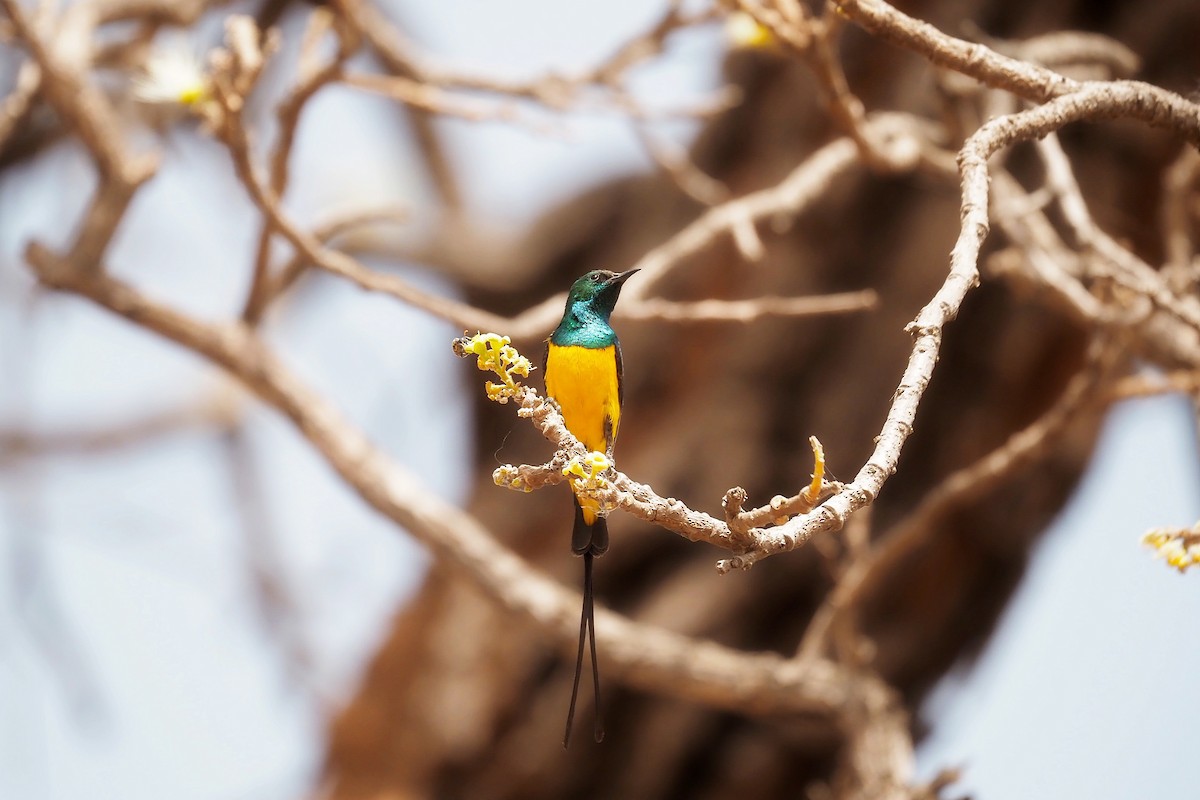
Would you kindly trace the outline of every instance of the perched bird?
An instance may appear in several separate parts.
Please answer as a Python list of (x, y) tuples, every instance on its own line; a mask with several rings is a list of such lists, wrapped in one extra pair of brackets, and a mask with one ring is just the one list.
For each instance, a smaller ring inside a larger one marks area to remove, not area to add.
[[(609, 322), (623, 285), (637, 270), (619, 273), (596, 269), (576, 280), (569, 293), (562, 320), (547, 341), (544, 371), (547, 394), (558, 403), (567, 427), (588, 449), (611, 456), (620, 421), (622, 400), (622, 356), (618, 339)], [(576, 668), (563, 743), (565, 749), (569, 743), (583, 663), (585, 639), (589, 639), (596, 706), (595, 740), (602, 741), (604, 733), (599, 714), (599, 676), (596, 655), (592, 574), (594, 557), (602, 555), (608, 550), (608, 529), (595, 501), (579, 498), (574, 496), (575, 517), (571, 543), (572, 553), (583, 556), (584, 572), (583, 601)]]

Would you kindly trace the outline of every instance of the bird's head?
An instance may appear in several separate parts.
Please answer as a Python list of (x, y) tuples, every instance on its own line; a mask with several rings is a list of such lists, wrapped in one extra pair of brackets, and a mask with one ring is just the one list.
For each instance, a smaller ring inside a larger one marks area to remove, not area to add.
[(568, 306), (578, 303), (582, 303), (607, 316), (614, 308), (624, 282), (634, 275), (638, 270), (634, 269), (621, 273), (616, 273), (605, 270), (592, 270), (575, 281), (571, 288), (568, 298)]

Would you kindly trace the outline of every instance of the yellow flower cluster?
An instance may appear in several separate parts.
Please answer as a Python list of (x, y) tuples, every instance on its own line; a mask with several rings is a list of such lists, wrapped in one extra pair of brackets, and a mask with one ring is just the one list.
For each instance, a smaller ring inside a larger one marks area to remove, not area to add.
[(1190, 531), (1177, 529), (1159, 529), (1151, 530), (1142, 537), (1142, 542), (1155, 550), (1157, 555), (1163, 558), (1169, 566), (1176, 568), (1181, 572), (1186, 572), (1189, 567), (1200, 566), (1200, 525)]
[(477, 366), (482, 371), (491, 371), (500, 377), (504, 383), (487, 382), (486, 390), (488, 398), (503, 404), (513, 397), (520, 385), (513, 376), (527, 377), (533, 368), (531, 362), (510, 345), (510, 338), (493, 333), (479, 333), (474, 336), (465, 338), (459, 341), (463, 355), (472, 354), (477, 356)]
[(611, 463), (607, 456), (597, 451), (593, 451), (581, 458), (573, 458), (563, 469), (563, 475), (574, 482), (578, 480), (584, 481), (584, 485), (590, 488), (593, 484), (606, 485), (600, 474), (610, 467)]
[(595, 491), (609, 488), (610, 484), (602, 475), (611, 465), (611, 461), (603, 453), (592, 451), (585, 456), (572, 458), (562, 470), (562, 474), (567, 478), (580, 502), (581, 506), (601, 516), (606, 516), (615, 506), (603, 504), (593, 496)]

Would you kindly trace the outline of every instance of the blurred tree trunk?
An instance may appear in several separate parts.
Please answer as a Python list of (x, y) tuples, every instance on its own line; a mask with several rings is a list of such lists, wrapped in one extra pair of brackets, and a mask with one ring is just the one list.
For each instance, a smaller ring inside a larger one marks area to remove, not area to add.
[[(815, 208), (786, 230), (764, 234), (769, 253), (761, 263), (745, 263), (728, 243), (711, 248), (664, 284), (663, 294), (676, 299), (802, 295), (874, 287), (882, 298), (875, 313), (821, 319), (760, 321), (751, 325), (619, 323), (626, 364), (626, 411), (616, 455), (622, 471), (713, 514), (730, 485), (744, 485), (755, 502), (796, 491), (811, 470), (808, 435), (822, 439), (834, 474), (847, 480), (869, 454), (911, 346), (904, 328), (944, 279), (958, 223), (959, 188), (923, 177), (883, 178), (856, 170)], [(642, 694), (608, 682), (603, 711), (609, 738), (595, 747), (586, 734), (591, 708), (582, 709), (577, 739), (565, 754), (559, 745), (573, 666), (522, 622), (507, 617), (456, 576), (435, 566), (419, 596), (399, 612), (356, 695), (331, 725), (326, 781), (336, 798), (797, 797), (813, 782), (829, 780), (839, 732), (789, 719), (737, 716)], [(950, 666), (978, 652), (1023, 574), (1032, 544), (1069, 495), (1090, 455), (1100, 420), (1081, 416), (1062, 447), (982, 501), (943, 516), (929, 545), (898, 565), (866, 606), (863, 628), (876, 644), (872, 663), (916, 711), (923, 694)], [(871, 536), (881, 536), (949, 473), (972, 462), (1044, 411), (1081, 363), (1085, 336), (1052, 306), (997, 281), (984, 281), (948, 329), (945, 350), (897, 472), (872, 509)], [(615, 514), (611, 552), (597, 564), (599, 601), (633, 618), (744, 649), (793, 653), (811, 616), (832, 584), (827, 542), (765, 561), (746, 574), (716, 575), (715, 551)], [(593, 268), (623, 269), (702, 211), (660, 174), (615, 180), (557, 209), (530, 234), (528, 253), (551, 253), (535, 271), (537, 281), (504, 295), (477, 292), (472, 301), (504, 311), (519, 311)], [(708, 125), (693, 149), (695, 163), (739, 194), (772, 185), (834, 135), (813, 80), (801, 65), (767, 52), (732, 54), (727, 72), (745, 91), (745, 102)], [(1156, 4), (977, 0), (967, 4), (943, 1), (908, 3), (905, 11), (961, 36), (968, 18), (990, 35), (1013, 40), (1065, 28), (1103, 31), (1145, 58), (1141, 78), (1184, 93), (1193, 90), (1197, 50), (1176, 29), (1200, 30), (1196, 6), (1177, 0)], [(470, 509), (521, 555), (573, 586), (581, 569), (566, 547), (571, 515), (567, 490), (524, 495), (496, 490), (489, 479), (495, 461), (541, 463), (549, 449), (511, 410), (480, 401), (478, 408), (478, 485)], [(1152, 264), (1158, 262), (1154, 200), (1161, 172), (1178, 150), (1166, 137), (1130, 128), (1121, 153), (1091, 145), (1092, 130), (1071, 130), (1069, 141), (1093, 214), (1118, 238), (1128, 238)], [(848, 29), (841, 50), (851, 86), (870, 109), (899, 108), (937, 115), (936, 92), (927, 62)], [(526, 354), (540, 353), (540, 342), (517, 342)]]

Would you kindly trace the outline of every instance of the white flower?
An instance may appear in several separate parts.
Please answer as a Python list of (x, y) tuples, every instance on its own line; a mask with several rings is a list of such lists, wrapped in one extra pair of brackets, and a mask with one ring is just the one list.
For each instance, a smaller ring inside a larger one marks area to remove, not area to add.
[(179, 40), (168, 46), (158, 47), (147, 58), (142, 73), (133, 79), (134, 97), (140, 102), (156, 105), (176, 105), (191, 109), (209, 97), (209, 82), (199, 57), (186, 41)]
[(734, 48), (743, 49), (760, 49), (768, 47), (774, 44), (774, 38), (770, 31), (756, 20), (749, 14), (741, 11), (737, 11), (730, 14), (726, 20), (725, 33), (729, 42)]

